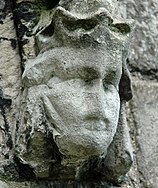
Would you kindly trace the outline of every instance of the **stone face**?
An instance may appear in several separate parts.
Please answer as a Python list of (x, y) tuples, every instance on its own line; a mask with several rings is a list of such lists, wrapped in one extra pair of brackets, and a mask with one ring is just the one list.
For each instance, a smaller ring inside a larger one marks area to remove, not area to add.
[[(102, 179), (113, 182), (117, 182), (119, 177), (125, 175), (128, 171), (132, 163), (132, 154), (127, 126), (125, 117), (124, 102), (131, 98), (130, 78), (126, 65), (126, 60), (128, 53), (128, 48), (133, 26), (133, 20), (125, 20), (116, 15), (115, 1), (81, 1), (72, 1), (65, 5), (64, 3), (54, 9), (52, 18), (53, 22), (48, 26), (36, 35), (36, 37), (39, 53), (36, 58), (27, 61), (24, 72), (22, 76), (24, 89), (22, 99), (22, 106), (20, 114), (20, 124), (17, 136), (15, 162), (25, 168), (24, 178), (28, 178), (29, 173), (31, 178), (74, 179), (80, 180), (85, 178), (96, 180)], [(111, 164), (107, 164), (111, 159)], [(22, 167), (18, 172), (22, 172)], [(50, 29), (49, 34), (46, 31)]]
[(141, 180), (144, 187), (152, 187), (156, 188), (157, 187), (158, 179), (158, 146), (158, 136), (157, 138), (158, 133), (157, 129), (158, 121), (158, 94), (157, 96), (158, 88), (158, 84), (156, 83), (147, 82), (143, 81), (137, 81), (135, 82), (134, 83), (134, 89), (133, 110), (133, 114), (134, 114), (137, 132), (136, 138), (137, 144), (137, 159), (138, 169), (141, 174)]
[[(51, 118), (49, 106), (52, 106), (52, 96), (61, 92), (61, 101), (64, 97), (68, 99), (68, 92), (60, 90), (67, 87), (60, 83), (59, 91), (53, 95), (50, 91), (50, 87), (52, 87), (61, 80), (51, 80), (49, 76), (52, 69), (51, 62), (48, 70), (45, 66), (41, 65), (43, 61), (47, 65), (46, 57), (49, 53), (52, 57), (54, 48), (60, 47), (64, 44), (72, 47), (72, 52), (63, 50), (59, 57), (63, 54), (63, 58), (74, 60), (77, 56), (74, 48), (97, 48), (90, 55), (91, 59), (97, 59), (100, 53), (96, 53), (97, 49), (98, 42), (105, 41), (106, 38), (114, 36), (113, 40), (108, 40), (107, 45), (112, 54), (113, 50), (117, 51), (116, 44), (112, 45), (116, 38), (123, 41), (131, 29), (132, 22), (118, 18), (120, 14), (136, 20), (136, 32), (133, 42), (131, 54), (128, 59), (133, 76), (135, 76), (139, 79), (145, 79), (149, 82), (143, 82), (133, 80), (134, 86), (134, 99), (129, 105), (129, 120), (130, 130), (134, 147), (134, 164), (128, 175), (128, 181), (124, 184), (119, 185), (123, 188), (141, 188), (148, 187), (157, 188), (158, 183), (157, 166), (157, 123), (157, 83), (148, 80), (157, 80), (158, 76), (157, 72), (157, 16), (157, 10), (158, 2), (155, 0), (151, 1), (121, 0), (117, 1), (124, 4), (124, 8), (116, 7), (117, 2), (109, 0), (106, 1), (100, 0), (95, 1), (95, 7), (91, 1), (87, 0), (87, 7), (82, 0), (75, 1), (61, 0), (59, 3), (66, 11), (60, 8), (57, 11), (54, 16), (54, 8), (58, 3), (58, 0), (49, 1), (47, 0), (19, 0), (15, 1), (7, 0), (1, 0), (0, 5), (0, 113), (0, 175), (4, 181), (0, 181), (0, 187), (11, 188), (34, 187), (57, 187), (70, 186), (83, 187), (83, 182), (68, 182), (64, 185), (54, 181), (32, 182), (10, 182), (5, 179), (11, 178), (15, 180), (18, 178), (32, 179), (36, 176), (46, 178), (51, 175), (55, 178), (73, 179), (76, 172), (73, 168), (61, 168), (60, 163), (67, 166), (68, 162), (63, 164), (63, 156), (58, 147), (55, 141), (55, 137), (59, 137), (58, 132), (51, 129), (49, 123)], [(120, 116), (115, 135), (107, 151), (106, 157), (97, 158), (93, 157), (81, 165), (78, 175), (85, 180), (94, 178), (99, 171), (110, 174), (106, 178), (112, 181), (129, 169), (131, 162), (131, 151), (128, 138), (128, 130), (125, 120), (124, 107), (124, 103), (120, 103), (123, 107), (119, 112)], [(120, 99), (131, 99), (130, 82), (127, 71), (124, 71), (121, 80), (119, 89)], [(90, 31), (97, 27), (99, 22), (106, 14), (107, 18), (106, 23), (110, 31), (110, 35), (96, 39), (98, 32), (94, 35), (90, 35)], [(21, 68), (23, 72), (26, 63), (28, 64), (23, 75), (23, 82), (25, 89), (20, 100), (19, 95), (21, 88)], [(14, 148), (15, 142), (21, 144), (22, 157), (20, 158), (18, 154), (14, 155)], [(90, 75), (84, 82), (86, 87), (98, 88), (97, 81), (95, 87)], [(25, 114), (25, 110), (21, 111), (19, 120), (19, 101), (21, 101), (21, 109), (26, 107), (26, 100), (29, 112)], [(89, 51), (85, 50), (78, 53), (82, 60), (86, 58)], [(101, 2), (110, 9), (104, 14), (105, 9), (98, 10)], [(94, 97), (88, 97), (85, 99), (93, 101), (89, 104), (90, 108), (95, 101)], [(97, 182), (96, 187), (106, 187), (106, 183)], [(24, 133), (20, 140), (18, 135), (14, 136), (17, 131)], [(44, 96), (43, 92), (49, 93), (49, 100)], [(78, 87), (78, 95), (80, 95), (82, 87)], [(82, 72), (86, 73), (86, 76), (91, 74), (83, 69)], [(86, 187), (94, 186), (91, 181)], [(61, 118), (58, 118), (53, 121), (61, 122)], [(30, 127), (36, 123), (41, 126)], [(76, 104), (76, 109), (83, 105)], [(27, 127), (18, 125), (25, 125), (28, 118)], [(73, 94), (76, 89), (72, 90), (71, 99)], [(56, 23), (52, 19), (55, 15)], [(72, 114), (77, 113), (71, 109)], [(97, 110), (100, 105), (95, 105)], [(47, 108), (50, 113), (45, 113)], [(17, 122), (22, 119), (25, 122)], [(64, 171), (68, 172), (66, 177)], [(27, 155), (23, 156), (26, 150)], [(38, 63), (30, 66), (34, 62)], [(59, 110), (65, 114), (64, 110)], [(16, 22), (14, 27), (13, 20)], [(89, 174), (86, 173), (89, 168)], [(90, 61), (89, 57), (86, 62)], [(51, 173), (47, 170), (50, 168)], [(26, 87), (29, 91), (28, 95)], [(74, 100), (78, 101), (78, 97)], [(86, 156), (93, 152), (89, 152)], [(107, 172), (104, 167), (109, 170)], [(16, 36), (17, 31), (18, 41)], [(67, 68), (66, 65), (62, 68)], [(69, 85), (73, 84), (68, 82)]]
[[(110, 187), (106, 182), (96, 182), (100, 180), (111, 182), (117, 184), (127, 179), (119, 176), (125, 176), (131, 165), (133, 159), (125, 113), (125, 101), (128, 101), (132, 96), (130, 85), (130, 79), (126, 64), (129, 43), (133, 30), (133, 21), (120, 18), (120, 9), (117, 5), (117, 1), (92, 0), (84, 1), (60, 1), (57, 7), (58, 1), (36, 0), (17, 0), (14, 5), (9, 1), (3, 1), (0, 5), (0, 23), (3, 23), (0, 38), (2, 50), (2, 60), (1, 70), (2, 74), (1, 79), (0, 102), (1, 116), (2, 114), (0, 138), (1, 162), (0, 173), (3, 179), (10, 178), (13, 180), (26, 180), (41, 178), (56, 180), (65, 180), (74, 179), (86, 181), (88, 183), (78, 182), (67, 182), (64, 185), (55, 181), (49, 182), (0, 182), (0, 186), (12, 188), (16, 187), (40, 187), (42, 188), (50, 186), (57, 187), (67, 186), (86, 187)], [(14, 18), (18, 40), (16, 40), (16, 35), (12, 19), (12, 9), (14, 14)], [(134, 187), (132, 181), (130, 181), (120, 187)], [(22, 77), (22, 88), (21, 87), (21, 69), (23, 74)], [(22, 93), (21, 98), (18, 97), (22, 89)], [(94, 184), (89, 180), (96, 180)], [(19, 100), (20, 102), (20, 114), (19, 111)]]

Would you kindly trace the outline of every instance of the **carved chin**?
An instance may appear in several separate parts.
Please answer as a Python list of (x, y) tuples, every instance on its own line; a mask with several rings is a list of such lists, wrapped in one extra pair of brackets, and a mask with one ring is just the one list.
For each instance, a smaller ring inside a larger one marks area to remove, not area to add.
[(110, 131), (108, 130), (100, 130), (102, 131), (95, 130), (91, 131), (84, 129), (80, 129), (80, 132), (73, 134), (73, 132), (66, 133), (65, 135), (56, 136), (55, 140), (61, 153), (65, 156), (71, 158), (85, 160), (83, 159), (87, 159), (92, 156), (98, 156), (103, 155), (105, 156), (107, 152), (107, 149), (112, 141), (115, 133), (116, 132), (116, 128), (112, 128), (114, 129)]

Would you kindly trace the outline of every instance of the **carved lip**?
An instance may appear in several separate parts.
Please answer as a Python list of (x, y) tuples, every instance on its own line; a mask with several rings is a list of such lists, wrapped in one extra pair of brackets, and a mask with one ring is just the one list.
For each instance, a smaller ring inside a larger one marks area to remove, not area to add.
[(109, 123), (110, 123), (108, 119), (106, 118), (97, 117), (93, 117), (87, 116), (87, 118), (86, 116), (84, 120), (85, 122), (85, 129), (92, 131), (103, 131), (107, 130)]

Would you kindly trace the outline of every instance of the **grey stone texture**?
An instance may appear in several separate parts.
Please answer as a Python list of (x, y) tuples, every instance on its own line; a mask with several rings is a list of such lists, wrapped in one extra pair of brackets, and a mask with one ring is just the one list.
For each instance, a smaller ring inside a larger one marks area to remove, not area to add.
[(140, 173), (140, 180), (142, 181), (142, 185), (145, 187), (152, 187), (156, 188), (158, 184), (158, 128), (157, 130), (158, 122), (158, 96), (157, 94), (158, 90), (158, 86), (157, 82), (143, 81), (135, 81), (133, 86), (134, 90), (134, 97), (132, 102), (131, 103), (131, 109), (134, 116), (134, 118), (136, 129), (136, 154), (138, 169)]
[[(46, 181), (27, 182), (29, 181), (21, 182), (17, 182), (11, 181), (9, 182), (5, 181), (7, 182), (0, 181), (0, 187), (3, 188), (49, 188), (47, 187), (54, 188), (86, 188), (117, 188), (116, 186), (110, 186), (105, 182), (96, 183), (86, 182), (81, 182), (65, 181), (66, 182), (58, 181), (48, 181), (44, 180)], [(123, 188), (130, 188), (129, 186), (123, 187), (125, 186), (120, 186)]]
[(4, 166), (9, 164), (12, 160), (13, 148), (15, 144), (15, 132), (17, 123), (19, 108), (19, 97), (21, 85), (21, 78), (20, 57), (18, 48), (18, 44), (16, 36), (16, 31), (14, 26), (12, 10), (12, 5), (11, 1), (1, 1), (0, 14), (0, 175), (1, 173), (5, 174)]
[(132, 97), (130, 86), (130, 80), (128, 71), (126, 65), (126, 60), (128, 53), (128, 48), (133, 28), (133, 20), (125, 20), (118, 15), (117, 1), (80, 1), (60, 2), (60, 6), (55, 8), (52, 17), (54, 30), (50, 30), (48, 35), (45, 31), (49, 29), (50, 25), (36, 35), (38, 42), (39, 53), (36, 58), (27, 61), (22, 78), (24, 90), (22, 99), (23, 103), (20, 115), (20, 127), (17, 134), (16, 151), (16, 159), (23, 165), (28, 165), (34, 176), (38, 178), (65, 179), (88, 180), (104, 180), (115, 183), (128, 172), (132, 163), (132, 153), (126, 120), (124, 107), (124, 103)]
[[(72, 187), (72, 184), (59, 185), (58, 183), (45, 181), (41, 182), (16, 182), (18, 181), (11, 182), (7, 180), (10, 177), (15, 180), (20, 174), (26, 177), (31, 175), (24, 172), (26, 168), (31, 173), (31, 168), (24, 164), (21, 171), (17, 166), (23, 164), (15, 157), (16, 166), (12, 164), (13, 158), (13, 152), (12, 147), (15, 143), (16, 123), (18, 126), (18, 121), (19, 101), (24, 102), (18, 98), (21, 91), (21, 75), (29, 59), (36, 57), (40, 50), (46, 51), (56, 45), (53, 41), (49, 46), (46, 39), (43, 44), (43, 36), (49, 40), (53, 33), (54, 27), (49, 27), (51, 23), (53, 14), (52, 8), (59, 2), (54, 0), (53, 4), (46, 0), (17, 0), (14, 7), (11, 1), (0, 0), (0, 4), (0, 85), (1, 89), (0, 96), (0, 108), (1, 112), (0, 123), (0, 174), (6, 174), (0, 183), (0, 187), (9, 188), (31, 188), (62, 187), (60, 186)], [(116, 11), (125, 17), (134, 19), (136, 25), (135, 34), (130, 54), (128, 59), (129, 67), (133, 77), (133, 99), (128, 106), (128, 121), (134, 152), (134, 160), (132, 168), (127, 175), (124, 183), (119, 186), (122, 188), (158, 188), (158, 139), (157, 127), (158, 123), (157, 90), (158, 66), (157, 62), (158, 54), (157, 50), (158, 40), (158, 32), (157, 23), (158, 17), (157, 10), (158, 4), (157, 0), (148, 1), (126, 0), (118, 0), (123, 6)], [(38, 142), (39, 150), (37, 153), (33, 153), (33, 156), (38, 158), (38, 153), (42, 156), (43, 148), (51, 145), (38, 138), (38, 134), (34, 142)], [(97, 183), (96, 187), (107, 187), (106, 184)], [(12, 15), (13, 8), (15, 25), (13, 24)], [(80, 183), (75, 187), (83, 187), (82, 183)], [(95, 186), (90, 183), (87, 187)], [(49, 161), (49, 152), (47, 156)], [(66, 0), (59, 3), (67, 2)], [(42, 48), (46, 46), (46, 50)], [(46, 26), (49, 29), (45, 30)], [(35, 176), (32, 172), (32, 177)]]
[(158, 22), (158, 12), (157, 14), (158, 6), (158, 1), (156, 0), (149, 1), (147, 0), (140, 1), (136, 0), (119, 0), (124, 6), (126, 10), (126, 14), (127, 18), (131, 18), (135, 20), (136, 27), (135, 31), (135, 35), (131, 47), (131, 51), (129, 59), (129, 62), (133, 75), (137, 75), (140, 79), (158, 79), (158, 65), (157, 61), (158, 57), (158, 26), (157, 28)]
[(136, 31), (133, 40), (132, 49), (129, 58), (130, 69), (134, 77), (133, 78), (134, 99), (130, 105), (131, 113), (132, 111), (133, 116), (129, 118), (133, 120), (131, 131), (131, 135), (135, 134), (134, 145), (136, 144), (135, 148), (139, 174), (140, 179), (142, 187), (147, 187), (158, 188), (158, 176), (157, 172), (158, 164), (158, 150), (157, 152), (158, 144), (158, 134), (157, 129), (158, 123), (157, 116), (158, 106), (157, 93), (158, 87), (157, 83), (158, 77), (158, 65), (157, 61), (158, 53), (158, 29), (157, 24), (158, 16), (157, 12), (158, 8), (158, 1), (155, 0), (151, 1), (124, 0), (120, 0), (121, 3), (123, 3), (126, 10), (126, 16), (135, 20), (136, 27)]

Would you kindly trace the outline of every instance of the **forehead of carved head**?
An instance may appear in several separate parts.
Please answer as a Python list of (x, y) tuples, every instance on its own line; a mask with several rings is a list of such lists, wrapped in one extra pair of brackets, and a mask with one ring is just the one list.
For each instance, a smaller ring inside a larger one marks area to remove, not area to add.
[(64, 8), (73, 13), (80, 14), (87, 14), (97, 11), (100, 7), (104, 7), (106, 9), (112, 14), (114, 14), (114, 12), (116, 12), (118, 5), (118, 4), (117, 0), (61, 0), (60, 2), (60, 6), (64, 7)]

